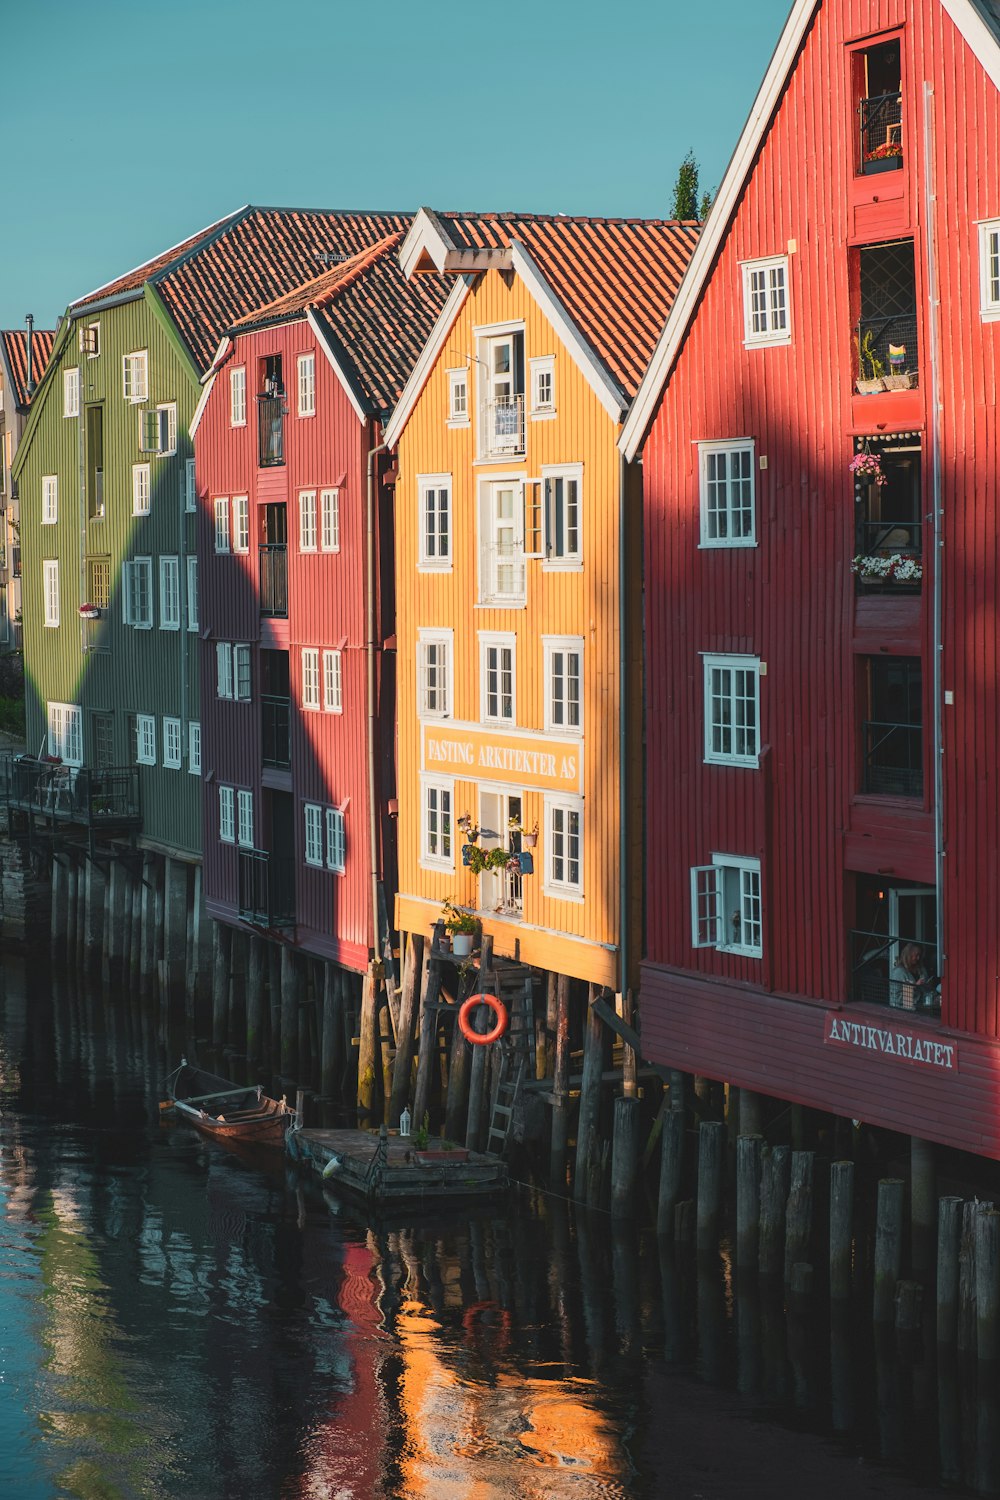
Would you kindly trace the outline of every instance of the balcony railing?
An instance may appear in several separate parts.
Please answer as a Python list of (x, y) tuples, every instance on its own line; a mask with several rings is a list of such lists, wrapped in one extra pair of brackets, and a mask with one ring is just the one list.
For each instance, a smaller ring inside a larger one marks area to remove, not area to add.
[(923, 730), (922, 725), (867, 721), (863, 724), (864, 742), (864, 792), (874, 795), (920, 797), (923, 792), (922, 754)]
[(257, 396), (258, 414), (259, 467), (269, 467), (285, 465), (284, 449), (284, 399), (280, 396)]
[(80, 768), (27, 756), (8, 756), (0, 760), (0, 795), (8, 808), (41, 813), (58, 822), (83, 825), (92, 828), (138, 824), (140, 820), (139, 770), (134, 766), (98, 769)]
[(268, 851), (238, 848), (238, 914), (240, 919), (264, 930), (295, 925), (295, 913), (294, 865), (291, 857), (278, 857)]
[(880, 377), (886, 390), (910, 389), (919, 386), (918, 334), (916, 311), (888, 316), (862, 318), (857, 325), (855, 352), (862, 351), (859, 368), (859, 377), (865, 380), (877, 376), (872, 364), (872, 355), (882, 371)]
[(262, 761), (265, 768), (290, 769), (290, 730), (291, 710), (289, 698), (272, 695), (262, 695)]
[(855, 930), (850, 933), (851, 1000), (934, 1015), (940, 1012), (940, 990), (935, 983), (918, 984), (901, 973), (901, 955), (908, 946), (915, 944), (921, 951), (921, 966), (926, 980), (937, 980), (935, 946), (901, 934), (889, 934)]
[(860, 139), (860, 162), (862, 174), (868, 174), (901, 168), (903, 164), (901, 92), (863, 98), (859, 105)]
[(287, 560), (287, 543), (270, 543), (259, 546), (259, 592), (261, 617), (287, 618), (288, 611)]
[(505, 457), (525, 450), (524, 395), (518, 394), (485, 401), (483, 406), (481, 443), (484, 457)]

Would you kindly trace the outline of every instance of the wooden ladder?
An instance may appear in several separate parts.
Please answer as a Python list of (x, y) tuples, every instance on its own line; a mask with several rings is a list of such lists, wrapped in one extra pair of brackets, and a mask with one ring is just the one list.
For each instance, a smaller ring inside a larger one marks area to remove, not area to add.
[(500, 963), (483, 978), (508, 1011), (509, 1023), (505, 1036), (496, 1044), (499, 1054), (495, 1072), (486, 1149), (501, 1154), (506, 1151), (516, 1107), (525, 1078), (535, 1074), (535, 1040), (533, 990), (534, 981), (530, 969), (518, 964)]

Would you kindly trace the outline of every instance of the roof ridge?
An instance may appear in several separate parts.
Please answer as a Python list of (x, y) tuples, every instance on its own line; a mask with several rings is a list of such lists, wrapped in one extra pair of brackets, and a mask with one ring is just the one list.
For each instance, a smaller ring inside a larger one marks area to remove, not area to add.
[(403, 232), (396, 230), (366, 250), (359, 252), (348, 262), (341, 267), (342, 274), (334, 279), (333, 283), (324, 297), (316, 302), (317, 307), (325, 306), (346, 287), (357, 279), (378, 260), (396, 246), (404, 237)]
[(343, 262), (338, 263), (236, 320), (229, 326), (232, 331), (242, 331), (280, 317), (304, 311), (309, 306), (320, 308), (328, 305), (341, 289), (349, 285), (399, 243), (403, 236), (402, 231), (394, 231), (391, 235), (384, 236), (373, 245), (358, 251)]
[[(158, 276), (164, 271), (174, 269), (208, 241), (211, 237), (215, 238), (234, 223), (239, 222), (251, 211), (251, 205), (244, 205), (238, 209), (209, 224), (193, 235), (179, 241), (160, 254), (171, 255), (173, 251), (181, 252), (151, 274)], [(100, 295), (121, 282), (131, 279), (148, 266), (152, 266), (161, 259), (161, 255), (154, 255), (139, 263), (128, 271), (118, 274), (91, 291), (69, 303), (69, 311), (98, 300)], [(144, 276), (139, 288), (150, 278)]]

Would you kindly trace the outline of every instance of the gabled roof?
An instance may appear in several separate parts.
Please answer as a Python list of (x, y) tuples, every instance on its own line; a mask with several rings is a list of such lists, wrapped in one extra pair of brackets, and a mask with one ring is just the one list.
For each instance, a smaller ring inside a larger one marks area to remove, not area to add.
[[(822, 0), (795, 0), (736, 148), (719, 189), (702, 236), (685, 275), (624, 426), (618, 445), (630, 461), (640, 448), (720, 250), (807, 33)], [(938, 0), (994, 83), (1000, 89), (1000, 0)]]
[[(4, 366), (13, 384), (15, 404), (19, 407), (25, 408), (29, 406), (31, 397), (27, 390), (27, 336), (25, 328), (0, 332), (3, 349)], [(55, 335), (54, 331), (34, 329), (32, 337), (32, 378), (33, 388), (37, 388), (51, 355)]]
[(74, 318), (111, 299), (141, 295), (144, 287), (152, 284), (201, 374), (209, 368), (222, 335), (238, 320), (280, 300), (322, 275), (331, 262), (339, 267), (393, 233), (405, 233), (411, 220), (408, 214), (270, 208), (247, 206), (186, 240), (178, 246), (72, 304), (69, 312)]

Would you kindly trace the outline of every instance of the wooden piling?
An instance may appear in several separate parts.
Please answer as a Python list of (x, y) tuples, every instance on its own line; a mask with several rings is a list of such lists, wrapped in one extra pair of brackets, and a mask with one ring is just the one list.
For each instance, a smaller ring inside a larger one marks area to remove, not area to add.
[(749, 1137), (763, 1136), (763, 1096), (749, 1089), (740, 1089), (738, 1103), (739, 1135)]
[(613, 1220), (633, 1217), (636, 1211), (636, 1192), (640, 1150), (639, 1129), (641, 1105), (637, 1097), (622, 1096), (615, 1099), (614, 1108), (611, 1196), (611, 1213)]
[(263, 1056), (263, 1036), (265, 1020), (265, 996), (264, 991), (266, 959), (266, 945), (260, 937), (252, 935), (249, 941), (249, 947), (246, 989), (246, 1055), (251, 1064), (258, 1064)]
[(565, 1191), (569, 1116), (569, 1067), (570, 1057), (569, 1034), (569, 1004), (570, 982), (568, 975), (559, 974), (557, 980), (557, 1000), (555, 1066), (551, 1115), (550, 1186), (559, 1193)]
[(873, 1318), (876, 1324), (891, 1324), (894, 1319), (894, 1298), (901, 1271), (904, 1192), (904, 1183), (898, 1179), (882, 1179), (878, 1185), (874, 1278)]
[(128, 969), (130, 986), (134, 989), (138, 987), (140, 981), (142, 952), (142, 869), (141, 864), (130, 883), (132, 899), (132, 918)]
[(781, 1145), (764, 1152), (762, 1159), (760, 1224), (758, 1262), (760, 1275), (766, 1277), (780, 1274), (783, 1269), (783, 1253), (785, 1234), (785, 1217), (790, 1166), (790, 1152), (787, 1146)]
[(956, 1196), (946, 1196), (939, 1199), (938, 1214), (936, 1303), (936, 1337), (939, 1345), (955, 1345), (957, 1337), (959, 1294), (959, 1250), (961, 1237), (963, 1200)]
[(814, 1152), (798, 1151), (792, 1153), (791, 1170), (791, 1184), (786, 1208), (785, 1227), (785, 1251), (784, 1274), (786, 1285), (790, 1285), (793, 1266), (798, 1262), (808, 1262), (812, 1224), (812, 1195), (814, 1164)]
[(676, 1204), (674, 1219), (674, 1238), (677, 1246), (683, 1246), (692, 1244), (695, 1238), (696, 1207), (693, 1200), (682, 1200)]
[(957, 1349), (960, 1354), (975, 1355), (977, 1347), (976, 1306), (976, 1272), (975, 1265), (976, 1231), (975, 1227), (979, 1204), (968, 1200), (963, 1204), (959, 1254), (959, 1304), (958, 1308)]
[(213, 925), (212, 943), (213, 947), (212, 1020), (212, 1043), (217, 1048), (225, 1045), (228, 1039), (227, 1034), (230, 963), (232, 931), (226, 924), (216, 921)]
[(994, 1207), (983, 1205), (976, 1218), (976, 1248), (975, 1252), (977, 1351), (978, 1361), (995, 1362), (1000, 1354), (1000, 1329), (997, 1324), (1000, 1311), (1000, 1213)]
[(844, 1160), (832, 1163), (830, 1182), (830, 1295), (833, 1301), (847, 1300), (851, 1296), (852, 1271), (854, 1161)]
[[(183, 1001), (186, 985), (187, 929), (189, 866), (181, 860), (169, 856), (165, 863), (164, 914), (164, 939), (163, 956), (165, 961), (167, 1007), (171, 1012), (179, 1001)], [(117, 901), (114, 910), (117, 915)]]
[(700, 1253), (716, 1248), (718, 1242), (723, 1183), (723, 1157), (725, 1142), (725, 1128), (723, 1122), (702, 1120), (699, 1130), (698, 1176), (697, 1181), (697, 1247)]
[(736, 1257), (738, 1267), (748, 1269), (757, 1265), (759, 1235), (761, 1159), (764, 1141), (758, 1133), (738, 1136), (736, 1152), (736, 1204), (737, 1234)]
[(573, 1182), (573, 1197), (578, 1202), (587, 1202), (589, 1177), (592, 1158), (597, 1146), (604, 1053), (604, 1024), (593, 1008), (600, 992), (597, 986), (591, 984), (585, 1022), (582, 1073)]
[(327, 960), (323, 965), (323, 999), (320, 1086), (322, 1095), (329, 1100), (338, 1094), (343, 1060), (343, 1043), (342, 1022), (340, 1014), (340, 997), (339, 975), (337, 967)]
[(104, 938), (104, 923), (107, 879), (104, 869), (94, 858), (87, 861), (86, 884), (85, 963), (87, 971), (93, 973), (99, 968)]
[(438, 1013), (436, 1007), (439, 1003), (442, 977), (440, 960), (432, 955), (432, 949), (439, 948), (444, 934), (444, 925), (439, 920), (434, 927), (431, 943), (425, 945), (420, 996), (418, 1056), (416, 1079), (414, 1087), (413, 1128), (420, 1128), (429, 1110), (432, 1070), (435, 1060)]
[(398, 1128), (400, 1115), (410, 1096), (412, 1068), (414, 1053), (414, 1034), (419, 994), (419, 982), (422, 966), (424, 939), (420, 933), (410, 933), (405, 942), (396, 1053), (392, 1083), (388, 1122), (390, 1128)]
[(935, 1153), (932, 1143), (912, 1136), (910, 1144), (911, 1168), (911, 1262), (915, 1273), (926, 1275), (933, 1269), (937, 1213)]
[(148, 852), (144, 857), (141, 902), (142, 924), (140, 966), (140, 984), (143, 994), (148, 994), (153, 988), (160, 952), (157, 946), (157, 893), (161, 877), (161, 861), (159, 856)]
[(363, 978), (358, 1059), (357, 1104), (359, 1114), (368, 1125), (375, 1123), (375, 1110), (378, 1068), (376, 1026), (376, 986), (374, 966), (370, 964)]
[(657, 1232), (661, 1235), (672, 1235), (674, 1228), (674, 1211), (680, 1196), (682, 1178), (685, 1131), (685, 1115), (682, 1109), (671, 1109), (664, 1113), (662, 1121), (660, 1173), (657, 1219)]
[[(465, 1140), (466, 1147), (470, 1150), (479, 1151), (482, 1147), (484, 1097), (486, 1089), (487, 1063), (492, 1048), (481, 1044), (472, 1046), (469, 1067), (469, 1082)], [(493, 938), (488, 935), (483, 937), (480, 958), (480, 975), (484, 978), (491, 974), (493, 966)], [(477, 1033), (482, 1034), (487, 1030), (493, 1014), (484, 1006), (479, 1006), (474, 1013), (474, 1026)]]

